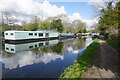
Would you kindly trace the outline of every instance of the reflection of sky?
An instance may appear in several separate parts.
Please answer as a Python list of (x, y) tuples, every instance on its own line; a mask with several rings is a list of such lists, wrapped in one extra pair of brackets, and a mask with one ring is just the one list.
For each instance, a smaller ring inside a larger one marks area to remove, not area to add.
[(92, 38), (86, 38), (86, 46), (89, 46), (92, 42), (93, 41)]
[[(74, 39), (76, 40), (71, 40), (63, 42), (63, 43), (62, 47), (61, 45), (55, 45), (58, 46), (59, 49), (60, 47), (61, 53), (58, 53), (54, 51), (51, 50), (53, 50), (52, 46), (51, 48), (44, 48), (49, 51), (45, 52), (44, 54), (40, 48), (39, 49), (36, 53), (34, 50), (30, 51), (23, 51), (13, 54), (9, 54), (11, 53), (4, 54), (3, 59), (0, 58), (0, 59), (4, 65), (3, 66), (3, 76), (6, 78), (14, 78), (12, 77), (21, 78), (25, 77), (30, 78), (34, 78), (32, 77), (37, 78), (35, 77), (44, 78), (51, 78), (55, 77), (55, 78), (59, 76), (65, 69), (67, 67), (73, 64), (77, 56), (82, 54), (82, 51), (84, 51), (86, 47), (85, 48), (85, 43), (83, 39), (82, 40), (80, 39)], [(87, 42), (90, 42), (88, 41), (92, 39), (87, 39)]]
[(22, 67), (27, 65), (31, 65), (35, 63), (43, 62), (45, 64), (49, 63), (49, 62), (58, 58), (63, 59), (63, 56), (52, 53), (46, 53), (43, 55), (39, 57), (35, 56), (37, 55), (31, 51), (26, 51), (18, 53), (13, 56), (9, 58), (4, 59), (3, 62), (5, 64), (5, 68), (13, 69), (18, 67)]
[[(24, 51), (17, 53), (13, 56), (9, 58), (5, 58), (1, 61), (5, 64), (5, 68), (14, 69), (18, 67), (22, 67), (27, 65), (31, 65), (35, 63), (37, 63), (44, 62), (42, 63), (46, 64), (50, 62), (59, 58), (60, 58), (62, 61), (64, 57), (61, 55), (60, 55), (53, 53), (43, 53), (45, 54), (41, 53), (38, 53), (37, 55), (31, 51)], [(71, 47), (67, 47), (67, 51), (70, 52), (75, 53), (73, 54), (77, 54), (79, 51), (80, 50), (75, 50)]]
[(70, 46), (71, 47), (67, 47), (68, 52), (69, 51), (72, 51), (72, 53), (76, 54), (80, 51), (79, 50), (75, 50)]
[[(21, 67), (34, 64), (35, 63), (39, 63), (44, 62), (42, 63), (46, 64), (59, 58), (59, 59), (63, 60), (64, 59), (64, 55), (60, 55), (56, 53), (51, 52), (43, 53), (40, 51), (36, 54), (32, 51), (21, 51), (23, 52), (19, 52), (15, 54), (11, 57), (7, 58), (6, 57), (1, 61), (5, 64), (5, 68), (14, 69), (18, 67)], [(74, 54), (78, 54), (80, 50), (80, 49), (76, 46), (80, 44), (80, 42), (76, 40), (74, 41), (75, 40), (71, 41), (64, 42), (64, 47), (62, 49), (62, 53), (65, 54), (68, 52), (70, 52)]]

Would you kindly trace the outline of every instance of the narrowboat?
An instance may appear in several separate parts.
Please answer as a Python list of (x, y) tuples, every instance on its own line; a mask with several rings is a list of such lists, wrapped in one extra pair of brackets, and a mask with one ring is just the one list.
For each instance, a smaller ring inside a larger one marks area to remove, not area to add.
[(59, 34), (60, 33), (58, 33), (53, 30), (41, 30), (37, 31), (6, 31), (4, 32), (4, 36), (5, 42), (13, 42), (14, 44), (14, 40), (15, 41), (19, 42), (24, 41), (22, 42), (27, 41), (25, 42), (40, 40), (53, 39), (58, 38)]

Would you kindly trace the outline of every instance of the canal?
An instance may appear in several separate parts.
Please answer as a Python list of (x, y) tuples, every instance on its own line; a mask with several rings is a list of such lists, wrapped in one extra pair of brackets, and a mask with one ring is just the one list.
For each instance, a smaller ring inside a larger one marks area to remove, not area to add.
[(88, 38), (90, 37), (86, 38), (73, 38), (61, 40), (57, 40), (44, 41), (29, 43), (20, 44), (16, 44), (4, 43), (2, 49), (0, 56), (0, 63), (2, 67), (2, 77), (5, 78), (58, 78), (63, 71), (69, 66), (73, 64), (76, 58), (82, 54), (82, 52), (86, 49), (86, 45), (87, 46), (92, 42), (92, 38)]

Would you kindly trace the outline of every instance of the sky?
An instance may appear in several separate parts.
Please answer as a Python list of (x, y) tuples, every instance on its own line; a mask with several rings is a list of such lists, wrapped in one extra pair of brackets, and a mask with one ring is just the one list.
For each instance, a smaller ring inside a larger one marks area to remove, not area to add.
[(76, 12), (80, 14), (82, 18), (86, 19), (90, 19), (94, 17), (95, 14), (93, 13), (95, 13), (93, 8), (95, 8), (91, 5), (87, 3), (89, 2), (51, 2), (52, 5), (57, 5), (59, 7), (64, 6), (65, 9), (68, 15), (72, 15), (75, 11)]
[(6, 11), (10, 13), (14, 19), (16, 19), (19, 21), (16, 23), (20, 24), (24, 21), (29, 22), (32, 17), (37, 15), (39, 17), (43, 20), (47, 19), (49, 17), (53, 17), (63, 14), (63, 15), (67, 15), (67, 17), (69, 20), (69, 22), (71, 22), (75, 20), (80, 20), (84, 22), (86, 22), (87, 26), (89, 27), (95, 24), (97, 24), (98, 20), (98, 17), (96, 17), (95, 7), (101, 6), (104, 7), (104, 1), (102, 0), (0, 0), (0, 15), (2, 11), (3, 12), (5, 12)]

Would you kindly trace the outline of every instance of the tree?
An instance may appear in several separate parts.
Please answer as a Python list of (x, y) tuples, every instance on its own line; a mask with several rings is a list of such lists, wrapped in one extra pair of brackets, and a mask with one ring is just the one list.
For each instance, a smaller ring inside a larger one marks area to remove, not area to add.
[(86, 24), (85, 26), (85, 23), (80, 20), (76, 20), (72, 22), (73, 26), (76, 31), (75, 33), (78, 33), (81, 32), (79, 33), (84, 32)]
[(31, 22), (27, 23), (24, 23), (22, 30), (29, 31), (36, 31), (38, 28), (39, 24), (38, 23), (39, 21), (37, 20), (39, 20), (36, 16), (32, 18)]
[(2, 31), (11, 30), (12, 28), (12, 27), (17, 20), (8, 12), (1, 12), (1, 16), (2, 18), (1, 23), (2, 23), (1, 27)]
[(44, 21), (39, 23), (39, 28), (37, 29), (44, 30), (51, 30), (51, 23), (47, 21)]
[(63, 31), (63, 27), (62, 20), (60, 19), (56, 19), (58, 20), (53, 20), (51, 23), (51, 29), (57, 30), (58, 32), (62, 32)]
[[(113, 1), (107, 3), (107, 8), (105, 9), (100, 10), (101, 12), (101, 14), (99, 22), (99, 26), (98, 27), (101, 33), (102, 34), (107, 38), (108, 37), (110, 39), (115, 39), (117, 38), (118, 30), (118, 25), (119, 21), (118, 21), (120, 17), (119, 18), (120, 8), (120, 1), (117, 2), (114, 8), (112, 5)], [(116, 35), (116, 38), (115, 37)]]

